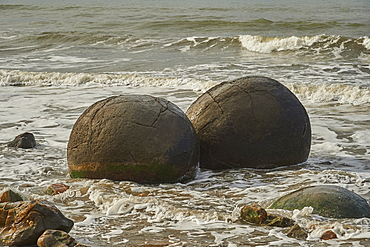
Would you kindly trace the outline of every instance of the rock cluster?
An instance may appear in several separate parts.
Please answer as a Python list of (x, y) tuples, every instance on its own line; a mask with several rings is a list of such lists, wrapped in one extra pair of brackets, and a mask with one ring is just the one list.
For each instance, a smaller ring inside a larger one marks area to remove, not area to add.
[(126, 180), (147, 183), (179, 182), (194, 178), (196, 174), (199, 157), (199, 145), (195, 130), (185, 114), (179, 107), (166, 100), (146, 95), (123, 95), (110, 97), (95, 103), (86, 110), (78, 119), (74, 125), (68, 143), (67, 157), (70, 174), (72, 178), (105, 178), (115, 180)]
[(200, 167), (214, 169), (222, 169), (246, 167), (251, 168), (272, 168), (297, 164), (306, 161), (310, 152), (311, 134), (310, 121), (305, 109), (295, 95), (279, 82), (270, 78), (259, 76), (250, 76), (218, 84), (199, 97), (187, 110), (187, 114), (196, 129), (200, 142)]
[(6, 203), (0, 203), (0, 244), (11, 246), (20, 246), (35, 245), (39, 237), (48, 229), (55, 229), (62, 230), (66, 232), (69, 232), (73, 226), (73, 221), (67, 218), (50, 202), (41, 200), (33, 200), (31, 201), (26, 201)]

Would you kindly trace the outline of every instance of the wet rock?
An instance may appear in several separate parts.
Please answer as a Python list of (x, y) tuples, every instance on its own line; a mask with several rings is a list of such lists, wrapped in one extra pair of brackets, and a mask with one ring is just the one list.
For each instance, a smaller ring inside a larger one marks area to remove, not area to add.
[(177, 182), (195, 178), (199, 156), (199, 144), (194, 128), (185, 114), (175, 104), (163, 99), (145, 95), (124, 95), (111, 97), (97, 102), (88, 108), (77, 120), (72, 130), (69, 141), (67, 155), (71, 178), (105, 178), (115, 180), (126, 180), (145, 183)]
[(274, 215), (268, 215), (265, 209), (258, 205), (254, 205), (250, 206), (246, 205), (241, 208), (240, 217), (240, 218), (243, 222), (247, 222), (260, 225), (273, 226), (284, 227), (288, 227), (294, 225), (294, 221), (291, 219), (286, 217)]
[(45, 194), (54, 195), (59, 194), (64, 192), (69, 189), (69, 186), (64, 184), (53, 184), (51, 185), (47, 188), (45, 192), (47, 193)]
[(198, 134), (201, 149), (200, 158), (200, 167), (212, 169), (222, 169), (246, 167), (251, 168), (271, 168), (296, 164), (306, 161), (310, 152), (311, 134), (310, 121), (305, 109), (293, 93), (280, 83), (270, 78), (258, 76), (250, 76), (227, 82), (222, 83), (212, 88), (198, 98), (187, 110), (187, 115), (192, 122)]
[(254, 205), (250, 206), (248, 205), (246, 205), (241, 208), (241, 220), (244, 221), (256, 224), (261, 225), (267, 220), (267, 212), (262, 207), (258, 205)]
[(83, 245), (79, 243), (67, 233), (63, 231), (59, 230), (46, 230), (39, 238), (37, 242), (37, 246), (40, 247), (88, 247), (85, 245)]
[(73, 221), (68, 219), (51, 203), (47, 201), (37, 200), (32, 201), (28, 201), (9, 203), (0, 203), (0, 244), (11, 246), (19, 246), (36, 245), (37, 240), (46, 229), (55, 229), (69, 232), (73, 226)]
[(280, 198), (271, 205), (270, 208), (291, 210), (298, 209), (302, 209), (310, 206), (314, 208), (313, 213), (316, 214), (327, 217), (338, 218), (357, 218), (370, 217), (370, 207), (365, 199), (353, 192), (338, 186), (328, 185), (319, 185), (321, 186), (306, 187), (286, 195)]
[(292, 226), (294, 225), (294, 221), (291, 219), (286, 217), (275, 215), (268, 215), (268, 219), (263, 223), (268, 226), (288, 227)]
[(3, 192), (0, 197), (0, 203), (9, 202), (13, 202), (22, 201), (23, 199), (18, 193), (14, 192), (11, 190), (7, 190)]
[(308, 235), (308, 233), (304, 230), (297, 224), (295, 224), (288, 230), (287, 235), (288, 237), (295, 238), (300, 240), (304, 240), (307, 239)]
[(321, 237), (322, 240), (328, 240), (337, 238), (336, 232), (335, 234), (332, 230), (328, 230), (326, 231), (325, 231)]
[(24, 133), (19, 135), (15, 137), (15, 139), (9, 143), (8, 142), (8, 147), (12, 147), (21, 148), (27, 149), (36, 147), (36, 143), (35, 138), (33, 134), (28, 132), (26, 132)]

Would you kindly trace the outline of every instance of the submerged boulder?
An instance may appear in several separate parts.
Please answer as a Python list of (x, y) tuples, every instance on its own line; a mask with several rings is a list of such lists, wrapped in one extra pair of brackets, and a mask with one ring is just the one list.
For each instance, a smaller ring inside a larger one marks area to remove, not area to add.
[(67, 218), (51, 203), (47, 201), (35, 200), (33, 201), (26, 201), (10, 203), (0, 203), (0, 245), (15, 246), (25, 246), (36, 245), (38, 239), (46, 229), (55, 229), (69, 232), (73, 226), (73, 221)]
[(28, 132), (25, 132), (15, 137), (16, 138), (7, 145), (10, 147), (22, 148), (27, 149), (36, 147), (36, 143), (35, 138), (33, 134)]
[(72, 178), (103, 178), (115, 180), (126, 180), (144, 183), (176, 182), (191, 179), (196, 175), (199, 153), (199, 145), (195, 130), (184, 112), (174, 104), (164, 99), (146, 95), (124, 95), (120, 96), (114, 96), (97, 102), (88, 108), (78, 119), (74, 125), (68, 143), (67, 157), (70, 174)]
[(306, 161), (310, 152), (311, 138), (311, 128), (309, 118), (304, 107), (292, 92), (276, 80), (260, 76), (250, 76), (222, 83), (212, 88), (198, 98), (187, 110), (187, 114), (197, 132), (200, 142), (200, 167), (212, 169), (223, 169), (244, 167), (249, 168), (272, 168), (297, 164)]
[(365, 217), (370, 218), (370, 208), (366, 200), (357, 194), (342, 187), (330, 185), (321, 185), (319, 186), (307, 187), (288, 194), (275, 201), (270, 207), (274, 209), (284, 209), (288, 210), (301, 209), (311, 206), (313, 209), (313, 213), (326, 217), (337, 218), (361, 218)]

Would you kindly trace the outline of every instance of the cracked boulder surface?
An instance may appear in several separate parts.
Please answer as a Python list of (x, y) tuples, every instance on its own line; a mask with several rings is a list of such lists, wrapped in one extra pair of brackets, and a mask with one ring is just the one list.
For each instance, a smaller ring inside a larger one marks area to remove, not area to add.
[(72, 178), (103, 178), (121, 181), (125, 180), (142, 183), (181, 182), (195, 178), (199, 157), (199, 144), (195, 130), (184, 112), (174, 104), (164, 99), (146, 95), (122, 95), (107, 98), (92, 105), (80, 116), (74, 125), (68, 142), (67, 155), (69, 170)]
[(236, 168), (256, 168), (267, 169), (298, 164), (306, 161), (310, 152), (311, 140), (311, 127), (308, 115), (304, 107), (292, 92), (279, 82), (268, 77), (256, 76), (249, 76), (230, 81), (221, 83), (210, 89), (198, 98), (188, 109), (186, 113), (197, 132), (200, 143), (200, 167), (214, 170)]
[(317, 186), (306, 187), (283, 196), (274, 202), (269, 208), (291, 210), (297, 209), (301, 210), (305, 207), (313, 207), (313, 213), (326, 217), (337, 218), (370, 218), (370, 208), (366, 200), (359, 195), (351, 191), (341, 187), (332, 185), (319, 185)]

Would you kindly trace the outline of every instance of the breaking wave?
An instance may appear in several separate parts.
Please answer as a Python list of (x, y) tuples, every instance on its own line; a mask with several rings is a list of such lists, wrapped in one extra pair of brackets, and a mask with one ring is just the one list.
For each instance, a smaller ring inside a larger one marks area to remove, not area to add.
[[(179, 87), (191, 89), (199, 92), (203, 92), (220, 82), (208, 81), (191, 78), (161, 77), (152, 76), (135, 73), (85, 73), (33, 72), (27, 72), (15, 70), (0, 70), (0, 86), (73, 86), (96, 85), (109, 86), (116, 85), (136, 87), (144, 86), (159, 87)], [(346, 104), (361, 105), (370, 103), (370, 87), (366, 85), (357, 85), (337, 83), (284, 83), (295, 95), (302, 100), (308, 100), (312, 102), (336, 102), (342, 104)]]

